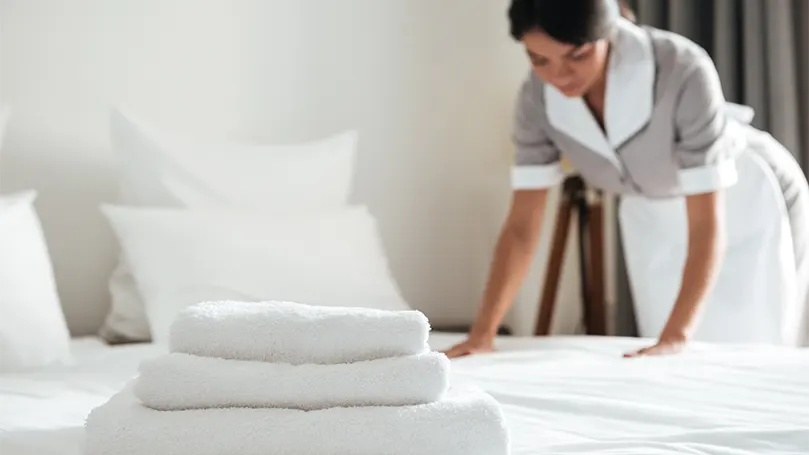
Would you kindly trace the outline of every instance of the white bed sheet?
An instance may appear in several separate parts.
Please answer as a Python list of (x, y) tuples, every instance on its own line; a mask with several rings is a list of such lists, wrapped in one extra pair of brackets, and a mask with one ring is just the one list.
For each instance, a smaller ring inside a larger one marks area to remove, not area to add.
[[(809, 454), (809, 351), (768, 348), (698, 347), (693, 352), (674, 357), (623, 359), (621, 353), (649, 342), (640, 339), (555, 337), (543, 339), (506, 338), (498, 340), (498, 353), (454, 360), (453, 381), (480, 384), (501, 402), (512, 434), (512, 454), (708, 454), (712, 455)], [(165, 352), (161, 346), (147, 344), (110, 347), (94, 339), (78, 339), (72, 345), (78, 365), (0, 377), (0, 455), (80, 455), (84, 418), (89, 410), (107, 400), (135, 374), (138, 364), (144, 359)], [(430, 344), (436, 349), (446, 348), (461, 337), (457, 335), (434, 333)]]
[(112, 347), (95, 338), (82, 338), (73, 340), (71, 347), (75, 365), (53, 367), (30, 372), (0, 376), (0, 455), (77, 455), (81, 453), (80, 444), (83, 438), (83, 425), (86, 416), (91, 409), (103, 403), (135, 375), (139, 363), (144, 359), (164, 351), (159, 345), (142, 344)]
[(555, 337), (522, 342), (503, 343), (511, 352), (460, 359), (453, 364), (454, 380), (474, 382), (481, 385), (501, 402), (513, 434), (513, 454), (707, 454), (714, 455), (809, 454), (809, 350), (768, 347), (698, 345), (679, 356), (624, 359), (622, 353), (647, 345), (651, 340)]

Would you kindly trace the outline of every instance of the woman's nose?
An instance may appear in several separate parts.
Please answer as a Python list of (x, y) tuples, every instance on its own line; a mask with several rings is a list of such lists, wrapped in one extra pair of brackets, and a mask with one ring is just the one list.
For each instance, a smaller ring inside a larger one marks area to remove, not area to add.
[(555, 84), (560, 85), (566, 85), (572, 81), (574, 73), (570, 65), (564, 64), (560, 64), (554, 68), (552, 75), (553, 80)]

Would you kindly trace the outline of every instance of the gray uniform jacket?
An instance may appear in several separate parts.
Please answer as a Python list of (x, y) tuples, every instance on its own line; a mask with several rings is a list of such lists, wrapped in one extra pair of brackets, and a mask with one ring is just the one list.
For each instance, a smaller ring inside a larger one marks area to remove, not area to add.
[(636, 25), (621, 19), (615, 33), (608, 68), (603, 131), (581, 98), (568, 98), (552, 86), (544, 83), (532, 73), (522, 85), (516, 105), (513, 138), (516, 148), (516, 162), (511, 176), (514, 189), (546, 188), (558, 184), (564, 176), (560, 164), (562, 155), (590, 185), (612, 193), (640, 195), (650, 198), (662, 198), (707, 192), (733, 185), (738, 178), (732, 157), (745, 148), (744, 124), (731, 119), (753, 115), (726, 102), (714, 64), (706, 52), (694, 43), (673, 33)]

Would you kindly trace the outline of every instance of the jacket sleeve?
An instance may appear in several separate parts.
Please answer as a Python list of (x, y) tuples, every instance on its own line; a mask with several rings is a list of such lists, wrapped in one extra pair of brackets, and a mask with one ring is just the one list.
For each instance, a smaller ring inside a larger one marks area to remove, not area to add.
[(729, 187), (735, 184), (738, 179), (734, 156), (745, 146), (745, 135), (740, 122), (735, 120), (729, 113), (730, 105), (725, 100), (719, 78), (712, 61), (706, 55), (698, 58), (694, 67), (682, 85), (675, 113), (675, 123), (676, 141), (674, 149), (674, 159), (678, 167), (678, 175), (682, 192), (686, 195), (705, 193)]
[(563, 180), (564, 176), (560, 161), (560, 153), (543, 129), (541, 122), (541, 104), (537, 102), (534, 81), (529, 77), (519, 91), (514, 112), (514, 123), (512, 133), (512, 139), (515, 149), (515, 158), (512, 173), (512, 188), (516, 190), (524, 189), (544, 189), (557, 185)]

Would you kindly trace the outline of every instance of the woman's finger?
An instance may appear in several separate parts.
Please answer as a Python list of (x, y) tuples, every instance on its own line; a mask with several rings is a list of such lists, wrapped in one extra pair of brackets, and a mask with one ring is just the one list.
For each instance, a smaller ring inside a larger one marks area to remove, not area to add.
[(460, 344), (455, 346), (454, 346), (445, 352), (445, 355), (450, 358), (457, 357), (464, 355), (468, 353), (468, 349), (466, 348), (465, 344)]
[(641, 349), (640, 350), (629, 353), (624, 354), (624, 357), (628, 358), (642, 356), (647, 354), (652, 348), (650, 347), (646, 347)]

